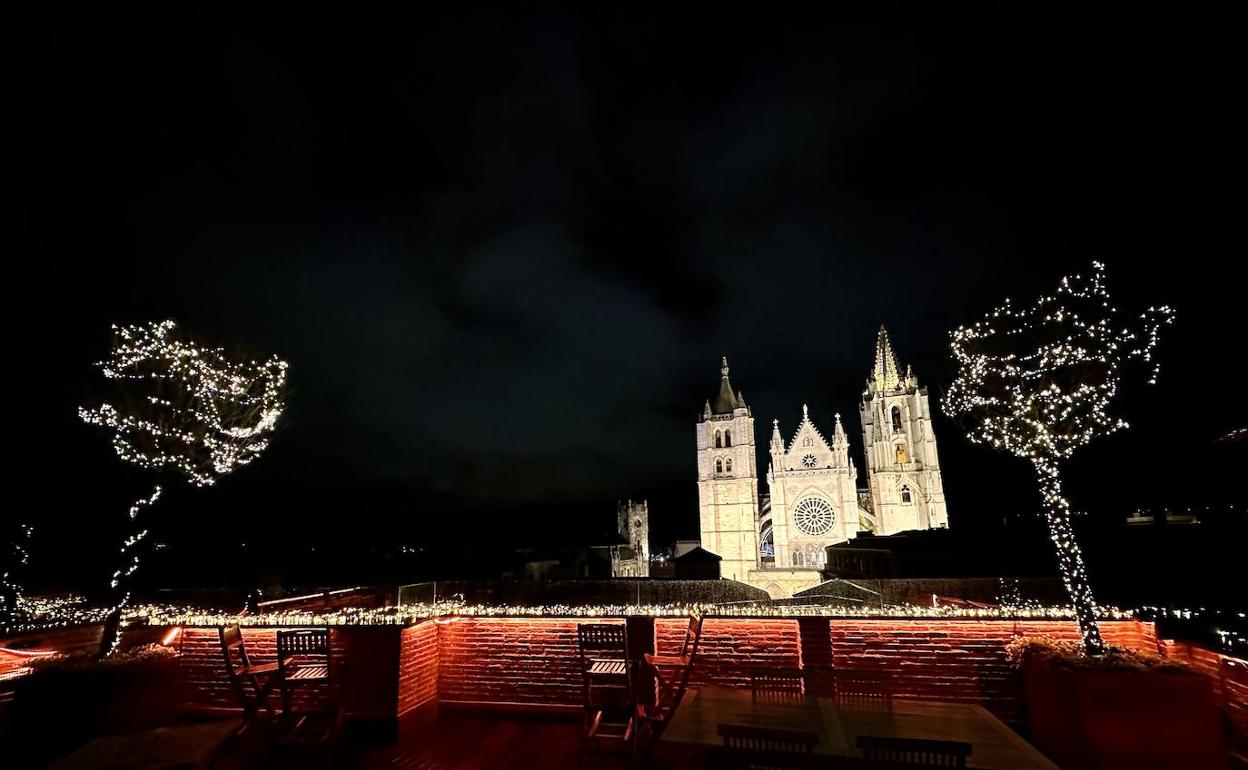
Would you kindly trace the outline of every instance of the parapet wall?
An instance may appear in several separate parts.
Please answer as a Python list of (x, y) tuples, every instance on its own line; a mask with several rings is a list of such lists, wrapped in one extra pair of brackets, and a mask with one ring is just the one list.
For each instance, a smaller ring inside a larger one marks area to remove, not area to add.
[[(747, 667), (829, 664), (839, 667), (890, 671), (899, 697), (980, 703), (1008, 721), (1021, 718), (1018, 676), (1005, 657), (1004, 647), (1016, 633), (1078, 639), (1075, 623), (1058, 621), (782, 618), (706, 618), (692, 684), (748, 685)], [(433, 702), (471, 707), (563, 709), (578, 705), (582, 693), (577, 663), (576, 625), (586, 622), (625, 622), (621, 619), (448, 617), (407, 627), (339, 627), (333, 633), (335, 653), (349, 664), (348, 711), (371, 717), (396, 716)], [(237, 705), (225, 673), (216, 628), (186, 628), (177, 642), (193, 705), (228, 709)], [(1159, 648), (1152, 622), (1102, 621), (1102, 633), (1110, 644), (1155, 652)], [(686, 622), (683, 618), (654, 618), (641, 618), (644, 637), (639, 644), (669, 652), (679, 648)], [(272, 660), (275, 629), (249, 628), (243, 631), (254, 660)]]

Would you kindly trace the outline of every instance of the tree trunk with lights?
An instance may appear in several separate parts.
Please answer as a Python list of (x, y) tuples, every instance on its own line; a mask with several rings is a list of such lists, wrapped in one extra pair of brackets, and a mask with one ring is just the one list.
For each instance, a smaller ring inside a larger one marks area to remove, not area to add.
[(1069, 504), (1062, 494), (1059, 468), (1056, 462), (1037, 460), (1035, 466), (1050, 536), (1057, 554), (1063, 582), (1071, 600), (1085, 648), (1089, 655), (1099, 655), (1105, 651), (1097, 619), (1097, 607), (1091, 590), (1082, 556), (1074, 535)]
[(112, 603), (104, 621), (97, 656), (102, 659), (115, 653), (121, 641), (123, 616), (131, 597), (130, 585), (132, 576), (140, 566), (140, 556), (147, 539), (148, 532), (139, 521), (139, 514), (158, 500), (163, 489), (157, 484), (149, 496), (136, 500), (129, 510), (129, 530), (121, 548), (122, 560), (121, 566), (116, 570), (111, 581)]

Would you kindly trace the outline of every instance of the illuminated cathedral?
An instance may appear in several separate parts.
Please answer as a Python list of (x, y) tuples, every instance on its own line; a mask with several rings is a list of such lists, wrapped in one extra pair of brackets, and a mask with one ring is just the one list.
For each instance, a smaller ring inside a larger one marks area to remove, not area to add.
[(827, 546), (849, 540), (865, 530), (879, 534), (947, 526), (947, 514), (928, 396), (908, 367), (902, 372), (884, 327), (877, 336), (875, 361), (859, 403), (867, 487), (858, 488), (860, 474), (850, 454), (849, 440), (839, 414), (834, 415), (830, 431), (821, 430), (804, 404), (800, 420), (786, 443), (779, 419), (774, 420), (767, 450), (766, 493), (760, 490), (753, 415), (742, 393), (732, 388), (727, 360), (721, 361), (719, 390), (707, 401), (696, 425), (701, 546), (721, 557), (721, 576), (765, 589), (776, 598), (819, 583)]

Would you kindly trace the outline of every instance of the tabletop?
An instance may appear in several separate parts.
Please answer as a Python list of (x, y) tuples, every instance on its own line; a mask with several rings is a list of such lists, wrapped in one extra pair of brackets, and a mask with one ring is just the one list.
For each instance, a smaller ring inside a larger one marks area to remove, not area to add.
[(985, 770), (1057, 770), (1056, 765), (980, 705), (894, 699), (891, 707), (841, 703), (834, 699), (811, 696), (779, 697), (755, 694), (747, 688), (704, 687), (688, 691), (663, 734), (662, 741), (675, 744), (719, 746), (723, 743), (717, 732), (718, 724), (738, 724), (808, 731), (820, 737), (815, 752), (822, 755), (856, 757), (861, 755), (854, 744), (858, 735), (867, 735), (964, 741), (974, 748), (967, 767)]

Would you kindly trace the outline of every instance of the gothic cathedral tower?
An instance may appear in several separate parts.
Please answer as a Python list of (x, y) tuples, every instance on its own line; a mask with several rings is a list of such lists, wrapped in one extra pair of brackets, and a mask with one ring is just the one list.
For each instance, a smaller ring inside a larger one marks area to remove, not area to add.
[(908, 367), (903, 377), (885, 329), (882, 325), (878, 334), (874, 368), (861, 399), (860, 412), (869, 485), (876, 533), (884, 535), (906, 530), (947, 527), (947, 514), (935, 437), (932, 428), (927, 389), (919, 387)]
[(721, 379), (717, 396), (707, 402), (696, 426), (701, 547), (721, 557), (721, 577), (745, 582), (751, 570), (757, 569), (759, 558), (758, 509), (758, 487), (753, 418), (741, 393), (735, 393), (730, 385), (728, 364), (725, 357), (721, 363)]

